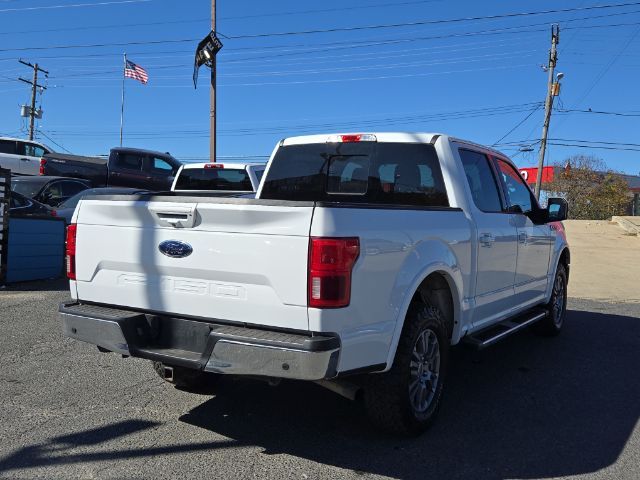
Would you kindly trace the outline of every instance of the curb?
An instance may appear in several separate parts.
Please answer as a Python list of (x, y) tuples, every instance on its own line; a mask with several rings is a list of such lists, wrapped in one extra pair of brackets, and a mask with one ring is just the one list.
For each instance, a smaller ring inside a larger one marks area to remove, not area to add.
[(640, 227), (634, 224), (623, 217), (617, 216), (613, 216), (611, 221), (616, 223), (630, 235), (640, 236)]

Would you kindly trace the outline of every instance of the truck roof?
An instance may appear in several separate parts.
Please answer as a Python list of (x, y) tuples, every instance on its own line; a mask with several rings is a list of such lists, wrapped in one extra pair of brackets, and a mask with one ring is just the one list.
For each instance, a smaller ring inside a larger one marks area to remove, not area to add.
[(117, 151), (135, 153), (140, 153), (158, 156), (176, 158), (168, 152), (163, 152), (144, 149), (131, 147), (113, 147), (110, 151)]
[[(214, 165), (223, 165), (225, 169), (241, 169), (243, 170), (250, 166), (266, 166), (266, 163), (247, 163), (225, 162), (215, 162)], [(196, 163), (185, 163), (183, 168), (185, 169), (204, 168), (208, 165), (212, 165), (212, 162), (200, 162)]]
[(433, 143), (439, 137), (444, 137), (451, 141), (462, 143), (491, 151), (503, 157), (509, 157), (501, 152), (485, 145), (439, 133), (415, 132), (335, 132), (333, 133), (319, 134), (289, 137), (280, 141), (281, 146), (305, 144), (310, 143), (325, 143), (332, 137), (336, 137), (340, 135), (374, 135), (378, 143)]
[(16, 141), (32, 143), (43, 147), (44, 148), (50, 151), (53, 151), (49, 146), (41, 142), (34, 140), (25, 139), (19, 138), (14, 137), (0, 136), (0, 140)]

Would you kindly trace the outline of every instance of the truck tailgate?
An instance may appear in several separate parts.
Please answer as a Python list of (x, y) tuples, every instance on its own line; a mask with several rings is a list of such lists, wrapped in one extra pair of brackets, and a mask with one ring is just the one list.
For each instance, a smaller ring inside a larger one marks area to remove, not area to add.
[[(101, 303), (181, 316), (197, 317), (295, 329), (308, 329), (307, 302), (307, 274), (308, 240), (313, 210), (312, 202), (280, 205), (258, 200), (225, 200), (195, 199), (191, 202), (179, 202), (132, 200), (89, 200), (81, 201), (77, 215), (76, 284), (78, 300)], [(181, 258), (168, 256), (160, 251), (160, 244), (168, 239), (190, 245), (192, 253)], [(179, 221), (178, 227), (170, 224)]]

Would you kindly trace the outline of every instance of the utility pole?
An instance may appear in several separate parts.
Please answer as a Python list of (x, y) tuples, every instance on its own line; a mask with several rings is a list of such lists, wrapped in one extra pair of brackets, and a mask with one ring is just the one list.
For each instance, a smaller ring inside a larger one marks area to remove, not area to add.
[[(213, 64), (211, 70), (211, 76), (210, 81), (211, 85), (210, 90), (210, 154), (209, 158), (210, 162), (216, 162), (216, 77), (217, 73), (216, 56), (214, 55), (212, 60)], [(216, 30), (216, 0), (211, 0), (211, 29), (214, 33)]]
[(37, 88), (40, 88), (46, 91), (46, 87), (37, 84), (38, 76), (38, 71), (44, 72), (47, 77), (49, 72), (39, 67), (37, 62), (35, 65), (28, 62), (26, 62), (20, 59), (19, 62), (33, 69), (33, 80), (31, 81), (19, 77), (19, 80), (31, 85), (32, 89), (31, 101), (29, 113), (30, 122), (29, 129), (29, 140), (34, 140), (34, 135), (35, 119), (37, 115), (36, 108), (35, 109), (36, 100)]
[(538, 200), (540, 197), (542, 178), (547, 142), (548, 132), (553, 105), (554, 97), (558, 94), (556, 84), (554, 81), (554, 73), (557, 61), (557, 46), (559, 42), (559, 25), (552, 25), (551, 46), (548, 65), (548, 77), (547, 94), (545, 104), (545, 115), (540, 146), (538, 166), (535, 188), (535, 195)]

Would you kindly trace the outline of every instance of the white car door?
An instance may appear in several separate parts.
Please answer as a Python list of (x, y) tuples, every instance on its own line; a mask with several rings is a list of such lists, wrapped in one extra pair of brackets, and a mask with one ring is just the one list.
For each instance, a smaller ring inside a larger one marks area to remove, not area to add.
[(495, 172), (488, 156), (483, 153), (468, 149), (460, 149), (459, 153), (470, 190), (472, 203), (471, 208), (476, 228), (476, 239), (477, 271), (474, 300), (475, 306), (472, 322), (474, 329), (494, 321), (513, 308), (514, 283), (517, 259), (517, 231), (510, 214), (506, 213)]
[(30, 142), (18, 142), (18, 154), (20, 155), (21, 173), (28, 175), (39, 175), (40, 160), (43, 155), (48, 152), (41, 146)]
[(497, 158), (497, 166), (499, 170), (502, 184), (513, 218), (513, 222), (517, 229), (518, 239), (518, 255), (514, 288), (514, 298), (518, 304), (523, 306), (537, 302), (544, 298), (548, 281), (547, 276), (549, 265), (552, 241), (554, 236), (549, 224), (535, 224), (531, 218), (531, 212), (540, 208), (531, 191), (517, 170), (510, 163)]

